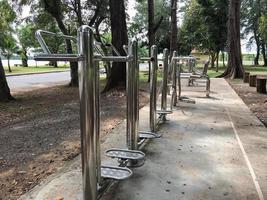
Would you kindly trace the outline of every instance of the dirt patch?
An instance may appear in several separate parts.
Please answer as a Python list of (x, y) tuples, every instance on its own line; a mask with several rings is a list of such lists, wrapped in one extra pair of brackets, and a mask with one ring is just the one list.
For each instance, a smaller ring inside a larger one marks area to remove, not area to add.
[(256, 88), (254, 87), (248, 87), (250, 86), (246, 83), (243, 83), (242, 80), (228, 80), (228, 81), (232, 87), (240, 97), (250, 109), (259, 119), (267, 128), (267, 94), (261, 94), (256, 92)]
[[(68, 161), (80, 154), (79, 110), (78, 93), (78, 89), (61, 86), (29, 92), (16, 95), (17, 101), (3, 104), (0, 104), (0, 179), (0, 200), (12, 200), (17, 198), (31, 189), (42, 180), (59, 169)], [(126, 98), (125, 91), (116, 91), (118, 90), (101, 95), (101, 139), (124, 119), (126, 115)], [(148, 103), (148, 84), (141, 84), (140, 88), (142, 88), (139, 93), (140, 97), (140, 108)]]

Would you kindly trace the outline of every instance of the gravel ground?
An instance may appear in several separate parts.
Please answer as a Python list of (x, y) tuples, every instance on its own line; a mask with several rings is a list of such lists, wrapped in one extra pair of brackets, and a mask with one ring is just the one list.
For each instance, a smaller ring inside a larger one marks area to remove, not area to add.
[[(77, 89), (70, 88), (62, 87), (55, 87), (44, 90), (38, 90), (21, 94), (17, 96), (18, 101), (13, 102), (6, 104), (0, 104), (0, 164), (0, 200), (11, 200), (16, 199), (23, 194), (28, 191), (49, 175), (55, 172), (59, 169), (68, 161), (79, 155), (80, 151), (79, 111), (78, 94)], [(113, 91), (101, 95), (101, 139), (103, 142), (105, 136), (117, 125), (125, 118), (126, 106), (126, 97), (124, 91)], [(147, 90), (148, 88), (146, 84), (140, 92), (140, 107), (144, 106), (148, 101)]]
[(240, 97), (250, 109), (259, 119), (267, 128), (267, 94), (261, 94), (256, 92), (256, 88), (254, 87), (249, 87), (248, 83), (243, 83), (242, 80), (233, 80), (229, 81), (232, 87), (237, 93)]
[[(55, 172), (59, 169), (67, 162), (77, 156), (80, 152), (79, 112), (78, 93), (78, 89), (62, 86), (22, 93), (16, 95), (17, 101), (4, 104), (0, 104), (0, 200), (10, 200), (17, 199), (19, 196), (28, 191), (49, 175)], [(103, 142), (105, 136), (125, 118), (126, 106), (126, 99), (124, 91), (113, 91), (101, 95), (101, 142)], [(250, 87), (240, 81), (230, 81), (230, 84), (257, 117), (267, 126), (267, 95), (256, 93), (255, 88)], [(148, 102), (148, 84), (142, 84), (140, 92), (140, 108)]]

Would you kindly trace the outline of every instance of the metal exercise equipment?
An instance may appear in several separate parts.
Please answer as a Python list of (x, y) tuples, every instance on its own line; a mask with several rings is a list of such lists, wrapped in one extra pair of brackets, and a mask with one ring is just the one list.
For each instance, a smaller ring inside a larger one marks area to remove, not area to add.
[[(182, 75), (185, 77), (185, 73), (182, 74), (182, 73), (181, 64), (180, 62), (184, 60), (188, 60), (187, 61), (196, 59), (193, 57), (191, 57), (177, 56), (177, 52), (175, 51), (174, 50), (171, 60), (171, 72), (170, 72), (172, 75), (172, 84), (171, 84), (173, 92), (172, 91), (171, 103), (172, 101), (171, 105), (176, 106), (179, 101), (182, 102), (188, 103), (195, 104), (195, 102), (194, 100), (187, 97), (181, 95), (182, 88), (181, 85), (181, 81)], [(189, 78), (191, 73), (187, 73)], [(178, 86), (178, 96), (177, 93), (177, 84)]]
[[(177, 57), (177, 58), (179, 61), (178, 62), (180, 73), (176, 76), (181, 79), (185, 78), (188, 79), (188, 86), (193, 86), (195, 82), (200, 82), (199, 79), (204, 79), (204, 81), (206, 84), (206, 96), (209, 97), (210, 91), (210, 79), (208, 75), (207, 74), (208, 67), (209, 65), (209, 61), (206, 61), (203, 68), (203, 71), (198, 70), (196, 67), (196, 58), (192, 56), (188, 56), (190, 57)], [(188, 72), (182, 72), (181, 68), (182, 64), (180, 62), (186, 61), (188, 65)], [(179, 92), (180, 94), (180, 89)]]
[[(137, 41), (131, 41), (128, 48), (128, 52), (127, 56), (105, 56), (100, 54), (94, 42), (93, 33), (92, 29), (88, 26), (81, 26), (78, 30), (78, 35), (77, 39), (71, 36), (59, 35), (49, 32), (40, 30), (36, 32), (36, 37), (45, 53), (37, 55), (33, 59), (40, 61), (71, 61), (78, 62), (79, 66), (79, 83), (80, 105), (80, 116), (81, 138), (82, 160), (83, 194), (84, 200), (96, 200), (100, 194), (100, 191), (108, 185), (113, 180), (121, 180), (132, 176), (132, 171), (126, 167), (128, 163), (134, 163), (139, 160), (144, 160), (145, 153), (138, 151), (138, 111), (137, 107), (138, 101), (138, 80), (137, 82), (138, 74)], [(110, 157), (119, 159), (120, 163), (119, 167), (115, 166), (105, 166), (101, 165), (99, 137), (100, 118), (99, 105), (99, 61), (116, 62), (127, 62), (127, 143), (128, 149), (110, 149), (106, 151), (106, 155)], [(49, 49), (44, 40), (41, 34), (46, 34), (58, 37), (62, 37), (69, 40), (77, 41), (78, 49), (78, 54), (52, 54)], [(95, 50), (99, 54), (94, 54)]]
[[(166, 120), (166, 116), (167, 114), (171, 114), (172, 112), (171, 110), (167, 110), (167, 98), (168, 76), (168, 53), (169, 55), (168, 49), (164, 49), (163, 58), (161, 59), (158, 58), (158, 49), (156, 45), (151, 46), (151, 53), (150, 57), (148, 57), (140, 58), (140, 62), (150, 62), (151, 69), (150, 72), (150, 96), (149, 117), (149, 123), (150, 131), (140, 131), (139, 133), (139, 137), (142, 138), (150, 139), (162, 137), (156, 133), (157, 129), (157, 127), (161, 121), (165, 121)], [(159, 60), (163, 61), (163, 76), (161, 90), (160, 89), (161, 95), (161, 105), (160, 110), (157, 110), (157, 99), (158, 95), (157, 90), (157, 80), (158, 66), (158, 62)], [(159, 115), (159, 117), (156, 116)]]
[(206, 61), (203, 68), (203, 71), (198, 70), (195, 66), (194, 64), (192, 68), (192, 73), (189, 78), (188, 82), (189, 86), (194, 85), (195, 82), (198, 82), (195, 80), (200, 79), (204, 79), (204, 81), (206, 84), (206, 96), (209, 97), (210, 93), (210, 79), (207, 73), (208, 68), (209, 64), (209, 61)]

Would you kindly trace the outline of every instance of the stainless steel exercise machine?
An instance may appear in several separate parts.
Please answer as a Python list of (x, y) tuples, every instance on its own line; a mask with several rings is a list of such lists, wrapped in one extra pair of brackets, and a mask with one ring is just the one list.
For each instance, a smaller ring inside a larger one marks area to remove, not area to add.
[[(78, 30), (78, 34), (77, 38), (70, 36), (60, 35), (46, 31), (38, 30), (36, 33), (36, 37), (45, 53), (34, 56), (35, 60), (42, 61), (67, 61), (78, 62), (79, 66), (79, 83), (80, 105), (80, 116), (81, 138), (82, 160), (83, 196), (85, 200), (96, 200), (99, 196), (101, 191), (113, 180), (120, 180), (128, 178), (132, 175), (132, 171), (127, 167), (129, 163), (134, 163), (139, 160), (144, 160), (145, 154), (138, 150), (138, 115), (137, 103), (138, 97), (136, 96), (138, 87), (136, 78), (138, 78), (137, 42), (132, 40), (129, 45), (127, 56), (104, 56), (100, 54), (95, 54), (95, 49), (93, 33), (92, 29), (88, 26), (81, 26)], [(128, 149), (111, 149), (106, 151), (106, 155), (113, 158), (118, 158), (120, 161), (119, 166), (105, 166), (101, 165), (99, 135), (100, 119), (99, 104), (99, 61), (116, 62), (127, 62), (127, 134), (126, 136)], [(48, 34), (56, 37), (60, 37), (77, 42), (78, 50), (78, 54), (55, 54), (51, 53), (41, 34)]]
[[(150, 72), (150, 96), (149, 117), (149, 124), (150, 130), (148, 131), (140, 131), (138, 136), (142, 139), (149, 139), (158, 138), (162, 136), (158, 134), (157, 133), (157, 128), (160, 122), (165, 121), (166, 119), (166, 115), (172, 113), (172, 111), (167, 109), (167, 99), (168, 77), (168, 58), (169, 54), (168, 49), (164, 49), (163, 56), (162, 60), (158, 58), (158, 49), (156, 45), (151, 46), (151, 53), (150, 57), (146, 57), (140, 58), (139, 62), (149, 62), (151, 67)], [(161, 87), (159, 91), (161, 92), (161, 103), (160, 108), (161, 109), (157, 110), (157, 103), (158, 91), (157, 86), (158, 66), (158, 62), (159, 60), (163, 61), (163, 72), (162, 83)], [(159, 117), (156, 116), (159, 115)]]
[[(189, 98), (190, 97), (182, 96), (181, 94), (182, 90), (181, 81), (182, 76), (181, 61), (185, 60), (189, 61), (195, 59), (192, 57), (188, 57), (178, 56), (176, 51), (174, 51), (171, 60), (171, 70), (172, 84), (171, 82), (172, 88), (172, 95), (171, 100), (172, 98), (172, 102), (171, 104), (176, 107), (178, 102), (183, 102), (188, 103), (195, 104), (195, 102), (194, 100)], [(178, 85), (178, 89), (177, 91), (177, 87)], [(184, 73), (183, 75), (185, 75)]]

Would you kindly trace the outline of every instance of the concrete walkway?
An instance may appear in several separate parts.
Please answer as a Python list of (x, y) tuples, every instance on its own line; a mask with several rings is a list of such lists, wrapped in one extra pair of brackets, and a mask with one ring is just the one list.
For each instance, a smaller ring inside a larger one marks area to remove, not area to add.
[[(160, 127), (159, 132), (163, 134), (162, 138), (150, 141), (143, 149), (146, 154), (146, 161), (144, 166), (133, 169), (134, 174), (131, 178), (113, 185), (107, 193), (103, 196), (102, 200), (176, 200), (180, 199), (191, 200), (219, 200), (223, 199), (250, 200), (262, 200), (267, 199), (267, 130), (251, 112), (224, 79), (212, 79), (211, 98), (205, 98), (204, 87), (184, 87), (183, 94), (196, 100), (196, 105), (181, 103), (180, 107), (173, 114), (168, 116), (168, 121)], [(82, 199), (80, 159), (79, 157), (60, 172), (50, 177), (21, 198), (23, 200), (27, 199), (44, 200), (62, 199), (67, 200)], [(106, 139), (102, 146), (102, 150), (114, 147), (125, 147), (125, 123), (121, 123)], [(140, 112), (140, 130), (146, 130), (148, 123), (148, 107), (144, 107)], [(109, 163), (116, 165), (116, 161), (107, 159), (103, 154), (104, 164)]]

